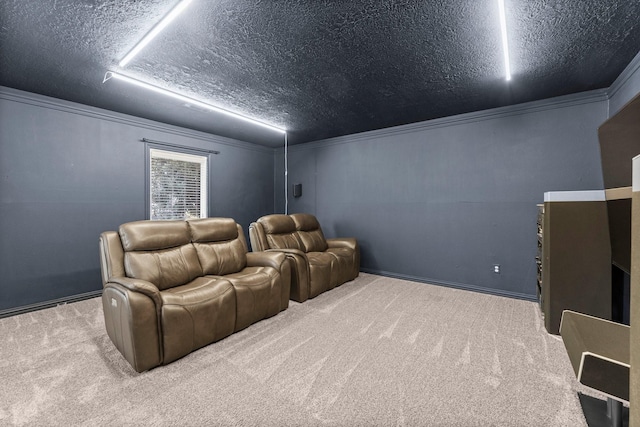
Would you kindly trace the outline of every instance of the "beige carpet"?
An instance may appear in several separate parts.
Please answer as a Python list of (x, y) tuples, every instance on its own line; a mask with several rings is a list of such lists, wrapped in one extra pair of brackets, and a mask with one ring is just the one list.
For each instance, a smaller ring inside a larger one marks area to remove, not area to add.
[(169, 365), (139, 375), (132, 370), (106, 336), (99, 298), (0, 320), (0, 376), (0, 425), (62, 425), (307, 426), (586, 426), (575, 391), (586, 391), (576, 382), (560, 339), (545, 332), (536, 303), (363, 274), (357, 279), (303, 304), (292, 303), (288, 310)]

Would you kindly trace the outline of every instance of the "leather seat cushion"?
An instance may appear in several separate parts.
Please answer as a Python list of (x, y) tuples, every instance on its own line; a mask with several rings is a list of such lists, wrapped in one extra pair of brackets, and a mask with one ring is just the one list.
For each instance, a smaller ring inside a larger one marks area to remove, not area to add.
[(228, 336), (234, 332), (236, 320), (236, 295), (232, 286), (228, 281), (210, 277), (200, 277), (184, 285), (175, 287), (161, 292), (163, 303), (161, 318), (163, 337), (164, 364), (171, 362), (199, 348)]
[(353, 249), (341, 247), (327, 248), (326, 253), (330, 254), (334, 257), (336, 262), (333, 265), (332, 276), (338, 276), (338, 280), (336, 284), (339, 285), (351, 279), (351, 273), (353, 269), (354, 259), (355, 258)]
[(225, 275), (224, 279), (229, 280), (235, 289), (237, 301), (237, 306), (236, 331), (243, 329), (258, 321), (277, 314), (280, 310), (281, 289), (277, 285), (279, 278), (279, 273), (273, 267), (247, 267), (239, 272)]
[(233, 287), (230, 282), (222, 280), (218, 277), (204, 276), (199, 277), (184, 285), (174, 287), (160, 292), (163, 305), (171, 305), (188, 306), (196, 304), (205, 304), (209, 301), (218, 297), (230, 291), (233, 292)]
[(335, 259), (331, 254), (324, 252), (309, 252), (307, 255), (307, 259), (309, 263), (310, 281), (309, 290), (309, 297), (312, 298), (326, 291), (335, 287), (337, 278), (335, 280), (332, 276), (332, 265)]

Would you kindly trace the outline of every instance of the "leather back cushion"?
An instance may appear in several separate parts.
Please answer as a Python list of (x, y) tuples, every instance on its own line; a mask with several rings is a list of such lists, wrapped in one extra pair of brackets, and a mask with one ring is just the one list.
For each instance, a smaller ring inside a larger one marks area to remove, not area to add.
[(188, 225), (185, 221), (157, 221), (143, 220), (122, 224), (119, 228), (119, 235), (125, 252), (147, 250), (155, 250), (171, 248), (187, 244), (191, 241), (191, 237)]
[(185, 284), (202, 275), (202, 271), (195, 248), (190, 242), (188, 244), (169, 249), (150, 251), (135, 251), (125, 252), (124, 262), (127, 277), (145, 280), (154, 284), (158, 289), (163, 290)]
[(126, 276), (151, 282), (162, 290), (187, 283), (203, 273), (195, 251), (190, 241), (189, 225), (184, 221), (151, 221), (147, 220), (127, 223), (120, 226), (119, 233), (124, 251), (124, 265)]
[(191, 232), (191, 237), (204, 274), (222, 275), (239, 272), (246, 267), (246, 259), (247, 247), (243, 232), (239, 225), (231, 218), (207, 218), (188, 221)]
[(290, 215), (295, 224), (299, 238), (303, 245), (305, 252), (324, 252), (328, 247), (326, 240), (322, 232), (320, 225), (315, 216), (308, 214), (301, 213)]
[(274, 214), (261, 217), (258, 221), (262, 226), (266, 235), (269, 248), (274, 249), (293, 249), (304, 250), (302, 243), (298, 237), (295, 224), (290, 216), (281, 214)]
[(99, 239), (99, 249), (101, 265), (102, 281), (103, 285), (110, 281), (114, 277), (122, 277), (126, 276), (124, 269), (124, 249), (123, 251), (121, 240), (117, 232), (112, 231), (102, 232)]

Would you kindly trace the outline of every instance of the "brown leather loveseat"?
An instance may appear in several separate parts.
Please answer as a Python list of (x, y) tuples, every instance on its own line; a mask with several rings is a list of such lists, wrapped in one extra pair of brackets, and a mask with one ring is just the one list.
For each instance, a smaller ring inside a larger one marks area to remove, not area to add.
[(169, 363), (201, 347), (219, 340), (260, 320), (275, 315), (288, 307), (290, 287), (290, 267), (283, 253), (249, 253), (241, 227), (231, 218), (207, 218), (184, 221), (137, 221), (121, 225), (118, 232), (112, 231), (102, 233), (100, 237), (100, 252), (103, 289), (102, 300), (107, 333), (117, 348), (136, 371), (141, 372), (157, 366)]
[(249, 234), (253, 251), (280, 252), (286, 254), (291, 266), (291, 299), (302, 302), (355, 278), (359, 275), (360, 261), (360, 250), (355, 238), (325, 238), (317, 218), (311, 214), (300, 213), (291, 215), (277, 214), (263, 216), (249, 226)]

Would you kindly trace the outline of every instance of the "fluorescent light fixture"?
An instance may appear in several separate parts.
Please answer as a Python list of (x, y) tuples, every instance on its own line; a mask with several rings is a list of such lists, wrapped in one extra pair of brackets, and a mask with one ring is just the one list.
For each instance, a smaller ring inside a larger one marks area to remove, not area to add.
[(104, 78), (103, 83), (112, 78), (118, 80), (144, 88), (148, 90), (168, 96), (178, 100), (210, 110), (231, 116), (237, 119), (240, 119), (256, 125), (261, 126), (280, 133), (286, 133), (286, 129), (279, 128), (232, 112), (174, 92), (150, 84), (112, 71), (107, 71)]
[(511, 76), (509, 54), (506, 24), (506, 18), (504, 0), (498, 0), (499, 6), (500, 16), (500, 20), (502, 39), (504, 58), (505, 64), (506, 80), (509, 81), (511, 80)]
[(192, 0), (182, 0), (149, 32), (145, 36), (118, 64), (120, 67), (124, 67), (154, 38), (177, 16), (185, 9)]

